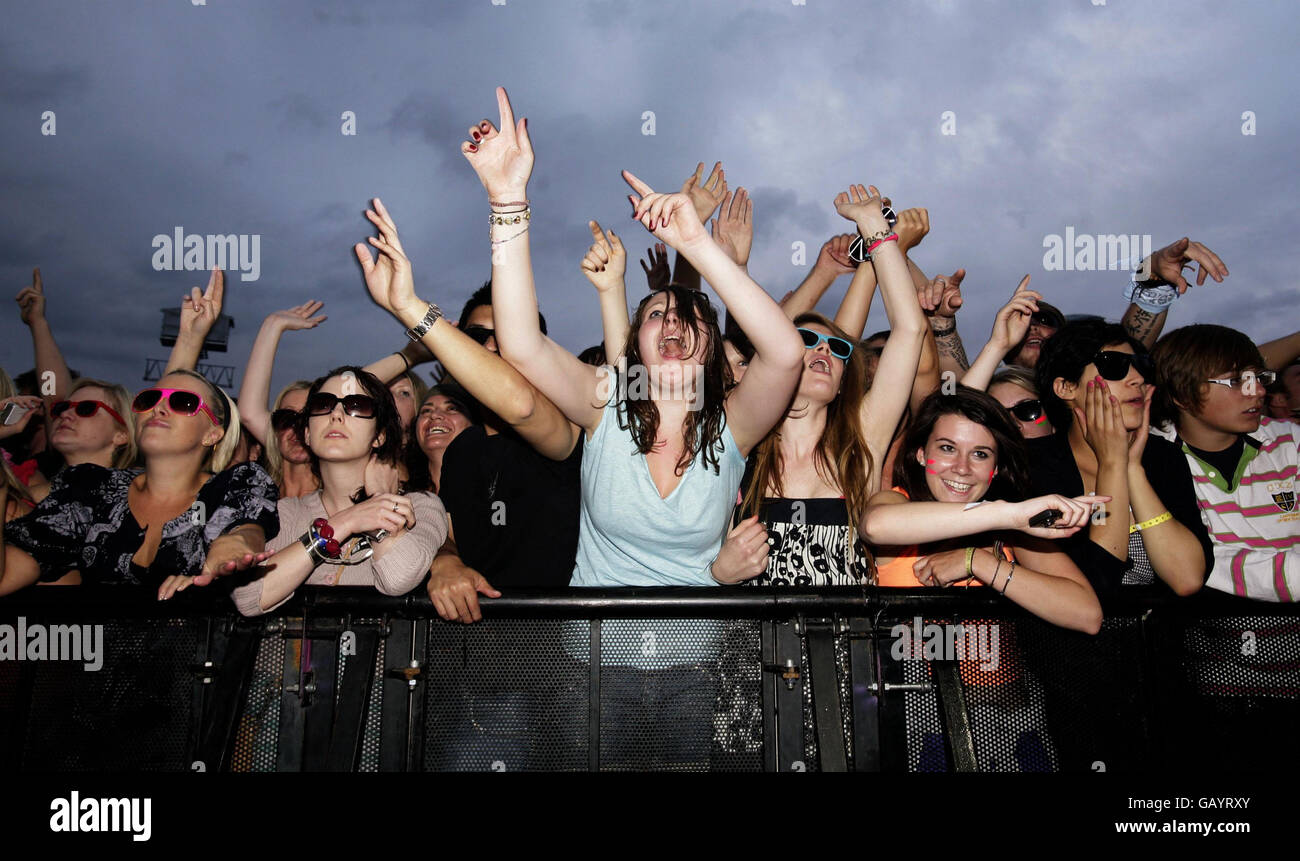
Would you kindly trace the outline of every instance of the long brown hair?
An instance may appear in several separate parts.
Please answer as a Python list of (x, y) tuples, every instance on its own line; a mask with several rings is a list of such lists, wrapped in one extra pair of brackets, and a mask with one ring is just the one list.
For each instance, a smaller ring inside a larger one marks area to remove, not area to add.
[[(670, 285), (652, 293), (641, 301), (633, 318), (625, 347), (626, 367), (642, 372), (645, 368), (639, 348), (639, 331), (645, 320), (646, 306), (662, 292), (673, 297), (685, 354), (693, 355), (696, 349), (697, 323), (702, 325), (706, 333), (702, 378), (698, 383), (702, 387), (703, 401), (701, 409), (688, 411), (682, 426), (684, 447), (675, 469), (677, 475), (683, 474), (697, 456), (703, 455), (704, 465), (720, 473), (720, 454), (723, 448), (721, 437), (725, 424), (725, 395), (730, 374), (716, 312), (704, 292), (674, 285)], [(640, 454), (650, 454), (658, 434), (660, 415), (654, 400), (647, 397), (633, 397), (624, 395), (618, 413), (619, 428), (629, 429)]]
[[(815, 466), (820, 479), (843, 492), (852, 524), (859, 522), (871, 494), (870, 479), (873, 469), (873, 459), (861, 428), (860, 412), (866, 393), (867, 367), (865, 350), (856, 349), (845, 364), (840, 391), (827, 407), (826, 425), (815, 452)], [(784, 497), (783, 477), (784, 465), (780, 444), (782, 423), (773, 428), (754, 450), (754, 466), (752, 479), (742, 498), (742, 518), (757, 514), (770, 486), (777, 497)], [(823, 315), (810, 312), (798, 315), (793, 322), (797, 326), (809, 323), (820, 324), (837, 336), (854, 344), (854, 339)]]

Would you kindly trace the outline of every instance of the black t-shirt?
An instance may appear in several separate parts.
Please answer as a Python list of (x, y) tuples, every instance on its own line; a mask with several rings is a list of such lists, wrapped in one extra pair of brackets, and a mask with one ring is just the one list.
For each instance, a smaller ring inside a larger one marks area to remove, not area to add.
[(573, 574), (578, 540), (582, 435), (570, 456), (563, 461), (554, 461), (540, 454), (512, 431), (489, 436), (482, 425), (464, 429), (445, 452), (438, 494), (450, 516), (462, 562), (482, 574), (495, 587), (567, 587)]
[(1233, 480), (1245, 446), (1245, 436), (1239, 434), (1234, 443), (1227, 448), (1219, 451), (1207, 451), (1188, 445), (1188, 449), (1201, 460), (1210, 465), (1229, 483)]
[[(1174, 518), (1193, 533), (1201, 544), (1206, 563), (1205, 574), (1207, 578), (1213, 565), (1212, 545), (1201, 517), (1190, 471), (1180, 447), (1154, 434), (1146, 442), (1141, 463), (1152, 487)], [(1064, 431), (1050, 436), (1026, 440), (1031, 466), (1030, 479), (1032, 497), (1054, 493), (1070, 497), (1082, 495), (1084, 491), (1083, 481)], [(1074, 535), (1056, 542), (1083, 572), (1100, 596), (1110, 594), (1121, 586), (1124, 574), (1132, 567), (1134, 559), (1120, 560), (1091, 540), (1086, 527)]]

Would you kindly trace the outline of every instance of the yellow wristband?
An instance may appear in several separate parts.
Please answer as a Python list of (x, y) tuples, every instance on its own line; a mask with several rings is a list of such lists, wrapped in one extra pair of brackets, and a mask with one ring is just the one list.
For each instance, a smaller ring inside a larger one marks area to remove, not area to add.
[(965, 560), (965, 571), (967, 578), (974, 577), (973, 568), (973, 561), (975, 550), (975, 546), (966, 547)]
[(1172, 514), (1168, 511), (1165, 512), (1155, 517), (1143, 522), (1131, 525), (1129, 529), (1130, 534), (1155, 526), (1172, 519)]

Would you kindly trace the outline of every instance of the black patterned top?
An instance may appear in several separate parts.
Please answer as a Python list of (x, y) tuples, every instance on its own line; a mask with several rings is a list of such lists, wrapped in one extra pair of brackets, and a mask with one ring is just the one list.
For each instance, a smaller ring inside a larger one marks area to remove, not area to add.
[(128, 506), (129, 485), (141, 471), (108, 469), (90, 463), (67, 468), (54, 476), (49, 495), (29, 514), (5, 525), (5, 541), (29, 554), (39, 562), (41, 581), (53, 581), (73, 570), (80, 570), (83, 585), (134, 585), (159, 586), (168, 575), (198, 575), (212, 540), (237, 526), (250, 523), (260, 526), (268, 540), (278, 533), (277, 488), (263, 468), (246, 462), (214, 475), (202, 486), (192, 507), (164, 525), (160, 545), (152, 565), (146, 569), (131, 561), (145, 539), (146, 528), (137, 523)]
[[(870, 581), (871, 557), (865, 545), (849, 522), (847, 503), (843, 498), (823, 498), (801, 499), (766, 498), (760, 508), (760, 521), (766, 525), (769, 533), (769, 560), (765, 572), (747, 582), (760, 586), (789, 586), (800, 587), (851, 586)], [(855, 540), (850, 561), (849, 535)]]

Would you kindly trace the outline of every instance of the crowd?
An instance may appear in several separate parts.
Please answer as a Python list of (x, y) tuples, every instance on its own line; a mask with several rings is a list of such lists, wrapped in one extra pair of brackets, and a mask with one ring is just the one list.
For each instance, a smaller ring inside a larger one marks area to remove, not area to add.
[[(599, 344), (576, 356), (548, 337), (530, 262), (528, 186), (535, 164), (527, 126), (498, 89), (500, 122), (473, 125), (460, 149), (485, 188), (493, 275), (452, 320), (418, 288), (393, 217), (377, 198), (366, 215), (377, 234), (354, 248), (369, 295), (412, 339), (401, 351), (288, 385), (271, 400), (270, 378), (282, 335), (319, 326), (322, 304), (313, 300), (265, 318), (234, 397), (195, 371), (199, 352), (223, 305), (222, 272), (184, 300), (176, 343), (162, 379), (132, 397), (120, 384), (70, 373), (47, 319), (40, 271), (16, 299), (34, 343), (34, 368), (12, 379), (1, 371), (0, 596), (44, 584), (147, 587), (159, 600), (231, 600), (247, 616), (275, 611), (303, 584), (371, 586), (393, 596), (424, 587), (444, 620), (479, 621), (480, 600), (521, 588), (685, 585), (985, 587), (1062, 628), (1095, 633), (1103, 623), (1099, 597), (1136, 585), (1189, 595), (1204, 587), (1267, 602), (1300, 596), (1300, 514), (1295, 505), (1300, 332), (1263, 345), (1224, 325), (1192, 324), (1161, 335), (1168, 309), (1192, 288), (1183, 272), (1195, 265), (1197, 286), (1229, 276), (1221, 259), (1204, 245), (1181, 238), (1135, 266), (1121, 322), (1065, 315), (1022, 280), (999, 312), (987, 342), (971, 362), (958, 329), (964, 270), (930, 278), (912, 257), (931, 229), (926, 209), (895, 210), (874, 186), (851, 185), (832, 202), (850, 230), (826, 240), (805, 281), (778, 303), (748, 272), (755, 205), (744, 188), (730, 189), (721, 163), (666, 193), (625, 171), (632, 215), (659, 243), (642, 263), (650, 289), (628, 313), (625, 238), (594, 222), (581, 270), (595, 289), (604, 329)], [(833, 318), (815, 308), (841, 275), (852, 279)], [(881, 295), (889, 327), (863, 338), (875, 292)], [(437, 359), (442, 375), (431, 388), (417, 367)]]

